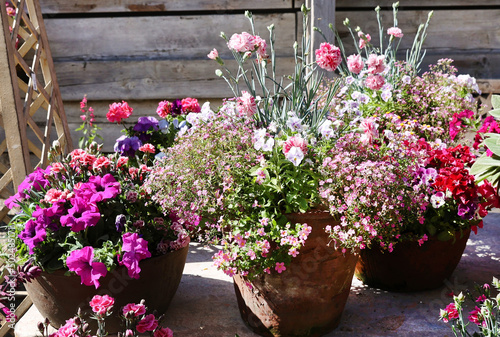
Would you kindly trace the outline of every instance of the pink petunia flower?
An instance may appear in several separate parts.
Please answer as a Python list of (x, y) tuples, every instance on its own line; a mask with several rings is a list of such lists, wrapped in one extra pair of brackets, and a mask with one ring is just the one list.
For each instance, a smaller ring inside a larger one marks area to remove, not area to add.
[(328, 71), (334, 71), (338, 67), (341, 62), (341, 52), (339, 48), (331, 44), (325, 42), (320, 44), (320, 47), (315, 51), (316, 61), (319, 67)]
[(109, 122), (115, 122), (119, 123), (124, 119), (128, 118), (132, 114), (133, 110), (128, 104), (127, 102), (123, 101), (121, 102), (123, 103), (114, 103), (109, 106), (109, 110), (106, 116)]
[(87, 286), (94, 285), (96, 289), (100, 286), (98, 279), (107, 275), (107, 269), (104, 263), (100, 262), (94, 262), (94, 252), (93, 247), (87, 246), (81, 249), (72, 251), (65, 261), (69, 270), (74, 272), (81, 277), (81, 283), (87, 285)]
[(122, 248), (123, 255), (121, 261), (119, 261), (121, 265), (125, 265), (128, 270), (128, 275), (132, 278), (138, 279), (141, 270), (139, 266), (139, 261), (151, 257), (151, 254), (148, 250), (148, 242), (144, 239), (139, 237), (137, 233), (132, 233), (128, 232), (123, 234), (122, 239), (123, 243)]
[(391, 35), (397, 38), (402, 38), (404, 35), (401, 29), (397, 27), (392, 27), (388, 29), (387, 32), (388, 35)]
[(101, 295), (95, 295), (89, 303), (90, 307), (91, 307), (93, 312), (99, 315), (103, 315), (111, 311), (115, 301), (114, 298), (111, 297), (107, 295), (99, 296)]
[(362, 59), (361, 55), (357, 54), (355, 55), (350, 55), (347, 59), (347, 64), (349, 71), (350, 71), (355, 74), (359, 74), (362, 70), (364, 67), (364, 63)]

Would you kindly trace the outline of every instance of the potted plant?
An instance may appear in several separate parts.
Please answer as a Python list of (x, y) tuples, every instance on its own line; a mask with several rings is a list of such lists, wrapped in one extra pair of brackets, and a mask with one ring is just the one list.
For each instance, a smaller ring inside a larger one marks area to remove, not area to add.
[[(215, 265), (233, 277), (241, 315), (252, 329), (261, 335), (321, 335), (337, 327), (347, 299), (359, 248), (370, 246), (375, 238), (371, 233), (385, 228), (385, 222), (374, 223), (371, 227), (343, 222), (338, 211), (329, 212), (337, 202), (324, 195), (321, 185), (333, 178), (332, 173), (321, 169), (329, 152), (338, 147), (342, 135), (355, 133), (347, 116), (341, 120), (330, 120), (331, 101), (342, 92), (336, 83), (321, 91), (322, 76), (317, 67), (333, 72), (341, 62), (341, 49), (325, 42), (315, 52), (316, 62), (307, 64), (306, 55), (311, 52), (307, 37), (294, 45), (296, 65), (294, 74), (284, 79), (275, 78), (275, 63), (273, 26), (269, 26), (271, 53), (267, 54), (266, 41), (254, 33), (233, 34), (230, 38), (223, 35), (239, 66), (236, 75), (230, 72), (216, 50), (209, 54), (223, 69), (215, 72), (232, 87), (235, 98), (226, 100), (220, 109), (189, 117), (193, 126), (169, 149), (164, 160), (157, 163), (145, 183), (146, 189), (165, 209), (171, 209), (185, 218), (201, 215), (204, 230), (199, 235), (222, 245), (222, 250), (214, 255)], [(339, 225), (356, 232), (363, 240), (332, 240), (329, 230)], [(302, 6), (306, 27), (308, 9)], [(253, 26), (252, 15), (246, 13)], [(245, 91), (238, 85), (245, 83)], [(393, 166), (394, 172), (402, 172)]]
[[(179, 218), (175, 213), (166, 212), (143, 191), (142, 185), (150, 170), (147, 164), (152, 155), (147, 146), (138, 146), (138, 151), (123, 157), (120, 153), (104, 154), (97, 143), (86, 141), (87, 148), (73, 150), (69, 155), (62, 155), (56, 143), (51, 152), (51, 164), (45, 168), (36, 168), (18, 188), (18, 192), (5, 202), (8, 207), (19, 207), (20, 211), (9, 224), (9, 230), (15, 241), (16, 249), (15, 254), (18, 264), (30, 263), (43, 269), (41, 275), (26, 285), (29, 295), (41, 313), (58, 326), (63, 324), (67, 312), (74, 311), (96, 293), (106, 293), (115, 297), (117, 305), (121, 306), (131, 301), (139, 301), (144, 298), (159, 312), (165, 312), (180, 282), (190, 241), (189, 234), (198, 223)], [(124, 102), (110, 107), (107, 119), (121, 120), (131, 115), (132, 109)], [(92, 109), (87, 109), (85, 99), (82, 103), (82, 110), (88, 113), (84, 119), (84, 128), (92, 127)], [(118, 321), (114, 319), (108, 329), (113, 332), (118, 331)], [(92, 132), (86, 132), (91, 140), (97, 135)]]
[[(334, 123), (348, 124), (351, 131), (361, 133), (357, 150), (346, 156), (363, 167), (374, 162), (373, 158), (362, 156), (367, 151), (376, 157), (375, 162), (393, 163), (406, 172), (395, 176), (387, 185), (403, 194), (398, 198), (412, 197), (411, 201), (420, 203), (420, 208), (407, 207), (405, 214), (398, 214), (391, 219), (389, 235), (382, 233), (372, 239), (372, 249), (362, 249), (355, 274), (367, 284), (386, 289), (404, 291), (437, 288), (453, 272), (463, 252), (470, 230), (481, 226), (481, 218), (487, 214), (487, 209), (498, 204), (492, 196), (492, 189), (488, 182), (478, 185), (468, 171), (475, 160), (468, 147), (459, 144), (467, 130), (467, 123), (476, 116), (473, 94), (479, 91), (475, 79), (467, 75), (457, 75), (450, 59), (439, 60), (426, 74), (418, 75), (423, 56), (422, 47), (429, 21), (420, 27), (405, 62), (396, 61), (397, 46), (404, 33), (397, 26), (397, 2), (393, 6), (394, 26), (384, 31), (377, 8), (380, 36), (380, 48), (373, 45), (369, 34), (365, 34), (359, 27), (353, 31), (347, 18), (344, 22), (354, 38), (357, 53), (349, 56), (344, 54), (345, 63), (340, 66), (343, 86), (331, 105), (334, 109), (330, 116)], [(339, 201), (334, 210), (346, 211), (345, 218), (352, 222), (379, 222), (379, 211), (374, 204), (361, 201), (355, 190), (349, 190), (349, 183), (334, 178), (333, 184), (325, 184), (325, 190)], [(328, 162), (326, 166), (332, 176), (360, 175), (359, 171), (349, 172), (341, 164), (333, 167)], [(332, 155), (341, 156), (340, 148), (330, 150)], [(355, 202), (339, 198), (351, 195)], [(335, 240), (343, 239), (333, 231), (332, 235)], [(387, 47), (383, 49), (384, 36), (388, 38)], [(342, 193), (342, 188), (348, 187), (347, 193)], [(460, 189), (451, 184), (459, 183)]]

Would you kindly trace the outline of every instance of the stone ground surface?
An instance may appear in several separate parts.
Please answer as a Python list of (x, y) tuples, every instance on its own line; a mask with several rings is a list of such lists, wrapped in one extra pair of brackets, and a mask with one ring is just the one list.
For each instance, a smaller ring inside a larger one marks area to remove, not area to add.
[[(448, 294), (452, 291), (458, 293), (466, 289), (473, 289), (474, 284), (491, 283), (493, 275), (500, 279), (500, 214), (498, 210), (486, 217), (484, 229), (476, 235), (472, 234), (460, 263), (451, 278), (441, 288), (431, 291), (412, 293), (393, 293), (367, 287), (355, 278), (353, 282), (350, 295), (339, 327), (325, 336), (330, 337), (344, 336), (348, 337), (361, 336), (373, 337), (378, 336), (417, 336), (421, 337), (434, 336), (454, 336), (448, 325), (438, 321), (439, 309), (444, 307), (452, 301)], [(181, 283), (168, 311), (163, 325), (172, 328), (175, 337), (200, 337), (205, 336), (250, 337), (257, 336), (246, 327), (240, 318), (231, 278), (216, 270), (211, 264), (211, 256), (215, 248), (191, 244), (190, 251)], [(18, 323), (15, 330), (16, 337), (32, 337), (36, 335), (36, 324), (43, 319), (33, 305), (26, 315)]]

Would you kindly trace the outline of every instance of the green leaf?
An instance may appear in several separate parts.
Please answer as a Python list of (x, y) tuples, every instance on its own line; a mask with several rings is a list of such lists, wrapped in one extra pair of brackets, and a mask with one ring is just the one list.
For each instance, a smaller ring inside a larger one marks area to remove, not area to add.
[(483, 143), (487, 146), (487, 148), (495, 154), (499, 156), (500, 156), (500, 138), (496, 139), (492, 138), (487, 138), (489, 139), (485, 139)]
[(308, 209), (308, 204), (307, 200), (302, 197), (299, 196), (297, 199), (298, 199), (299, 207), (301, 212), (306, 212)]
[(453, 238), (454, 236), (451, 232), (445, 231), (441, 232), (437, 235), (438, 240), (443, 241), (447, 241)]
[(500, 118), (500, 109), (496, 109), (489, 111), (489, 114), (496, 118)]
[(500, 109), (500, 95), (493, 95), (491, 100), (493, 108), (496, 109)]

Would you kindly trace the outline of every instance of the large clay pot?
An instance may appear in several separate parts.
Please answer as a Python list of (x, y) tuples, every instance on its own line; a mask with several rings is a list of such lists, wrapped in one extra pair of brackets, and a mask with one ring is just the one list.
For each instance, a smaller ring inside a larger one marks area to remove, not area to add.
[(462, 234), (456, 233), (455, 240), (441, 241), (434, 237), (430, 237), (428, 241), (420, 246), (417, 241), (404, 241), (397, 244), (391, 253), (386, 252), (382, 253), (379, 249), (369, 249), (361, 250), (355, 273), (356, 277), (367, 285), (385, 290), (403, 292), (428, 290), (438, 288), (443, 285), (444, 281), (449, 278), (457, 266), (465, 249), (470, 233), (470, 229)]
[[(42, 316), (48, 318), (53, 326), (58, 328), (75, 315), (79, 307), (85, 312), (91, 312), (89, 302), (93, 296), (106, 294), (115, 298), (114, 313), (106, 319), (106, 331), (112, 334), (124, 330), (121, 326), (121, 320), (118, 315), (122, 307), (128, 303), (139, 303), (143, 298), (150, 312), (156, 309), (159, 314), (165, 313), (179, 285), (182, 275), (189, 247), (189, 245), (179, 250), (168, 253), (164, 255), (147, 259), (140, 261), (140, 279), (133, 279), (128, 276), (127, 270), (124, 266), (120, 266), (100, 280), (100, 287), (96, 290), (94, 286), (82, 286), (80, 277), (76, 275), (65, 276), (63, 270), (59, 270), (53, 273), (42, 272), (42, 274), (30, 283), (25, 284), (27, 292)], [(92, 319), (88, 319), (95, 334), (96, 325)]]
[(234, 282), (235, 290), (241, 315), (246, 324), (255, 332), (263, 336), (321, 336), (336, 328), (339, 324), (341, 316), (349, 294), (354, 271), (357, 259), (357, 255), (336, 250), (328, 245), (330, 240), (324, 230), (327, 225), (335, 226), (335, 222), (328, 212), (317, 211), (300, 214), (287, 214), (288, 219), (295, 223), (306, 223), (313, 228), (306, 242), (305, 246), (301, 248), (297, 257), (293, 258), (290, 266), (282, 273), (263, 274), (250, 282), (239, 275), (234, 276)]

